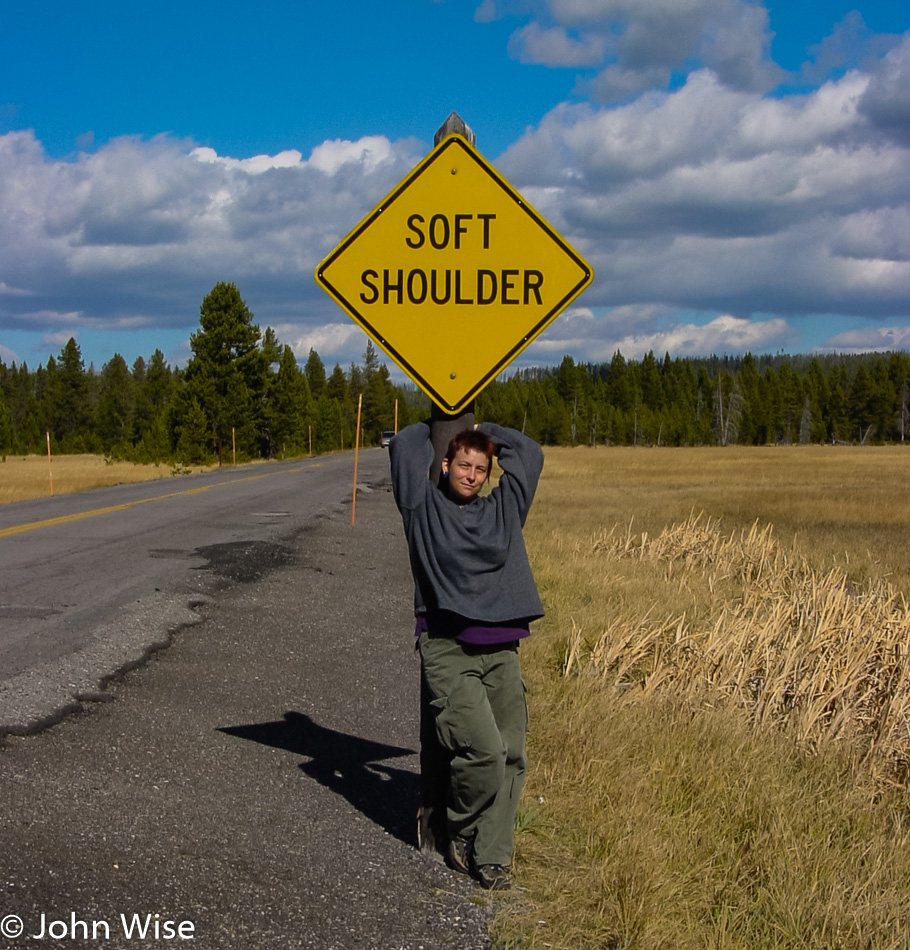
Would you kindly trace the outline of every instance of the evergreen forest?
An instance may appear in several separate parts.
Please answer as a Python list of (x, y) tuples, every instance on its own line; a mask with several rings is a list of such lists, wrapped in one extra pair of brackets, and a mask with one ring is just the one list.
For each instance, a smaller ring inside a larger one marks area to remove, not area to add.
[[(329, 372), (313, 348), (301, 368), (290, 346), (282, 345), (271, 328), (261, 331), (235, 284), (218, 283), (201, 303), (199, 329), (190, 336), (191, 357), (184, 369), (169, 366), (160, 350), (129, 365), (116, 353), (99, 370), (85, 367), (79, 345), (71, 337), (59, 354), (36, 368), (0, 362), (0, 454), (43, 453), (48, 437), (54, 453), (98, 453), (127, 461), (193, 464), (296, 456), (352, 447), (359, 401), (364, 445), (377, 444), (381, 432), (428, 416), (429, 400), (412, 385), (396, 385), (369, 341), (361, 363)], [(864, 444), (903, 442), (910, 434), (910, 355), (900, 352), (853, 355), (674, 358), (648, 353), (641, 361), (627, 360), (617, 351), (609, 363), (577, 363), (567, 355), (558, 367), (522, 370), (493, 381), (476, 399), (476, 416), (522, 430), (543, 444), (672, 446), (837, 443)]]

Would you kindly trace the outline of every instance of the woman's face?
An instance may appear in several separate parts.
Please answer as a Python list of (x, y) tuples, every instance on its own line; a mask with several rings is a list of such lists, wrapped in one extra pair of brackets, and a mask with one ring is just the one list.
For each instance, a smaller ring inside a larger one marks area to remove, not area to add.
[(462, 503), (470, 502), (477, 496), (489, 476), (491, 464), (486, 454), (475, 449), (459, 448), (451, 462), (447, 459), (443, 459), (442, 468), (448, 479), (448, 490), (453, 499)]

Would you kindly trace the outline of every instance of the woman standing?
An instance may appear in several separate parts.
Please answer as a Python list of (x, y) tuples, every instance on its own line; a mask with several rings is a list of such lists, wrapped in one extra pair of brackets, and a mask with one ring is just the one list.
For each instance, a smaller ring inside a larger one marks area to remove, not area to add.
[[(451, 758), (446, 812), (448, 839), (446, 861), (452, 869), (472, 875), (483, 888), (508, 889), (515, 817), (526, 770), (527, 709), (518, 655), (518, 642), (529, 635), (529, 622), (544, 615), (521, 534), (544, 462), (540, 445), (516, 431), (487, 423), (461, 433), (451, 441), (443, 461), (441, 487), (431, 484), (427, 474), (433, 458), (429, 424), (419, 423), (403, 430), (389, 445), (394, 496), (402, 516), (415, 586), (415, 611), (423, 682), (430, 695), (437, 737)], [(503, 471), (498, 486), (485, 496), (479, 494), (490, 476), (494, 455)]]

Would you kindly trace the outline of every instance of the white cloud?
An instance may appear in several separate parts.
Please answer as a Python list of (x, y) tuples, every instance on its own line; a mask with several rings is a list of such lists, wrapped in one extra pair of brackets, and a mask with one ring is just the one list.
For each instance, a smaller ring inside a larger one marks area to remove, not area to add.
[(54, 333), (47, 333), (42, 336), (42, 345), (50, 349), (57, 350), (62, 349), (71, 338), (78, 338), (78, 334), (74, 332), (68, 332), (63, 331)]
[(910, 260), (910, 231), (907, 227), (907, 207), (883, 207), (857, 211), (842, 220), (837, 233), (832, 236), (832, 249), (839, 258), (904, 263)]
[[(760, 352), (784, 348), (797, 342), (798, 336), (784, 319), (750, 320), (729, 315), (720, 316), (702, 325), (692, 323), (676, 324), (660, 329), (654, 328), (644, 332), (612, 332), (596, 325), (596, 318), (590, 313), (581, 318), (589, 323), (580, 327), (578, 314), (574, 319), (560, 318), (530, 347), (521, 360), (527, 365), (534, 364), (554, 365), (566, 352), (574, 352), (584, 362), (608, 362), (618, 349), (626, 359), (641, 359), (651, 350), (659, 357), (668, 352), (672, 357), (717, 355), (748, 352)], [(652, 315), (649, 308), (643, 308), (647, 319)], [(633, 318), (626, 325), (639, 325)]]
[(24, 289), (11, 286), (0, 280), (0, 296), (28, 296), (31, 292)]
[(521, 62), (536, 63), (552, 66), (585, 66), (599, 64), (604, 57), (606, 46), (606, 38), (595, 34), (589, 34), (580, 38), (570, 36), (564, 28), (556, 27), (545, 29), (536, 23), (530, 23), (512, 35), (509, 45), (510, 52)]
[[(305, 333), (300, 333), (298, 328), (295, 336), (291, 325), (283, 329), (297, 359), (305, 360), (312, 348), (319, 354), (333, 354), (332, 362), (339, 362), (345, 365), (352, 361), (359, 362), (366, 345), (367, 338), (361, 329), (353, 322), (349, 321), (345, 323), (331, 323), (307, 329)], [(331, 365), (326, 368), (331, 371)]]
[[(77, 311), (66, 312), (53, 310), (42, 310), (38, 311), (26, 311), (19, 314), (23, 324), (41, 328), (49, 326), (77, 328), (82, 322), (82, 313)], [(63, 342), (67, 341), (74, 332), (61, 330), (56, 334), (63, 337)]]
[(834, 335), (818, 348), (822, 351), (845, 353), (876, 352), (900, 350), (910, 350), (910, 326), (886, 326), (864, 329), (847, 331)]
[(260, 155), (241, 160), (219, 156), (214, 149), (206, 147), (200, 147), (190, 151), (190, 156), (201, 162), (212, 164), (220, 164), (230, 168), (238, 169), (253, 174), (260, 174), (273, 168), (287, 168), (299, 166), (303, 157), (298, 150), (285, 150), (274, 156)]
[(496, 10), (494, 0), (483, 0), (475, 10), (474, 18), (475, 22), (482, 23), (492, 22), (496, 17)]
[(219, 279), (268, 279), (279, 295), (320, 301), (310, 275), (318, 260), (413, 164), (413, 143), (393, 143), (373, 136), (359, 143), (327, 143), (306, 163), (293, 151), (238, 161), (168, 139), (119, 139), (72, 162), (49, 160), (30, 131), (0, 135), (0, 280), (7, 291), (1, 295), (6, 321), (25, 309), (15, 304), (14, 295), (32, 295), (51, 310), (57, 301), (85, 300), (84, 310), (103, 320), (133, 311), (137, 294), (159, 319), (186, 323), (193, 313), (166, 312), (192, 288), (197, 300)]
[(382, 163), (394, 160), (395, 154), (391, 143), (383, 136), (367, 136), (355, 142), (344, 140), (336, 140), (324, 142), (313, 150), (308, 163), (326, 174), (333, 174), (343, 165), (356, 164), (368, 171), (372, 170)]
[(593, 99), (603, 102), (625, 99), (643, 89), (660, 88), (666, 86), (669, 82), (672, 72), (668, 67), (655, 66), (648, 69), (633, 69), (614, 64), (607, 67), (586, 85)]
[(338, 139), (322, 143), (312, 150), (310, 157), (304, 164), (301, 152), (294, 150), (285, 150), (273, 156), (260, 154), (243, 160), (218, 155), (214, 149), (207, 147), (197, 147), (190, 152), (190, 156), (198, 161), (256, 175), (278, 168), (296, 168), (305, 164), (326, 174), (332, 175), (345, 165), (355, 165), (366, 171), (371, 171), (384, 162), (394, 161), (401, 154), (385, 136), (366, 136), (356, 141)]
[(543, 214), (588, 256), (595, 268), (595, 283), (583, 301), (592, 306), (637, 302), (706, 310), (797, 314), (815, 312), (908, 315), (910, 303), (910, 149), (871, 137), (869, 121), (857, 108), (869, 84), (869, 77), (855, 72), (808, 95), (780, 101), (726, 87), (704, 69), (690, 76), (685, 86), (672, 94), (649, 94), (624, 107), (559, 106), (501, 157), (497, 165)]
[(540, 16), (513, 33), (508, 51), (521, 62), (568, 67), (603, 66), (603, 70), (588, 86), (593, 96), (607, 102), (631, 93), (666, 85), (673, 71), (681, 70), (696, 61), (711, 69), (723, 83), (737, 89), (764, 91), (780, 81), (784, 73), (770, 61), (770, 33), (767, 10), (762, 5), (739, 0), (591, 0), (547, 0), (544, 13), (534, 4), (531, 9)]
[(887, 54), (881, 64), (874, 69), (871, 81), (859, 104), (860, 111), (885, 133), (905, 145), (910, 145), (910, 98), (907, 91), (910, 86), (910, 34), (907, 34), (897, 47)]

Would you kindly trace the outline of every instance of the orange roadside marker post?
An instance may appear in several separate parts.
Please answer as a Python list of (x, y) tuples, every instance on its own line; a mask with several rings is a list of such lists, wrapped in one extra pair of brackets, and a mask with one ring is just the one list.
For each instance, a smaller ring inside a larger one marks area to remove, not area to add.
[(48, 464), (49, 478), (50, 496), (54, 495), (53, 487), (53, 483), (51, 463), (51, 448), (50, 443), (49, 430), (46, 430)]
[(354, 443), (354, 480), (352, 496), (352, 503), (351, 526), (355, 524), (356, 497), (357, 485), (358, 461), (360, 438), (361, 408), (362, 406), (362, 394), (360, 394), (358, 400), (358, 406), (356, 427)]

